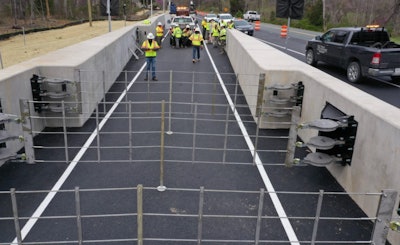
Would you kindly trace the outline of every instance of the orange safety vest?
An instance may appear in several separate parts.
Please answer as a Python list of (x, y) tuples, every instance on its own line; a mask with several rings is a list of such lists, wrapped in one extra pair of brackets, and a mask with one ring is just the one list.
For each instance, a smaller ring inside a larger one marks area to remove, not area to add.
[(157, 54), (156, 51), (157, 50), (160, 48), (158, 44), (154, 39), (151, 44), (150, 44), (148, 40), (147, 40), (145, 41), (144, 41), (141, 47), (141, 48), (145, 50), (145, 57), (156, 57)]

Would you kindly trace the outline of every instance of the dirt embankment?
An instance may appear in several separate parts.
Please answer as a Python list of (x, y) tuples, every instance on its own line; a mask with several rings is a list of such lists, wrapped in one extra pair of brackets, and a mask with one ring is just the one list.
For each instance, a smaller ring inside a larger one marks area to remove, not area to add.
[[(69, 26), (62, 29), (55, 29), (22, 35), (14, 36), (5, 40), (0, 40), (0, 50), (1, 60), (4, 68), (8, 67), (44, 54), (67, 46), (84, 41), (109, 32), (109, 25), (108, 21), (94, 21), (90, 27), (89, 22), (77, 25)], [(137, 22), (123, 21), (111, 21), (111, 29), (116, 30), (128, 25), (132, 25)]]

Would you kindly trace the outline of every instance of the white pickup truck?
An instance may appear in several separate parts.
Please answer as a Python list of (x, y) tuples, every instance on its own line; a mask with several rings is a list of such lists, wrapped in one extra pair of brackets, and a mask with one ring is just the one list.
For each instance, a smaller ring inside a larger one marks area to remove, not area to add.
[(243, 15), (243, 19), (244, 19), (251, 22), (253, 21), (257, 21), (260, 20), (260, 14), (257, 13), (257, 11), (248, 11)]

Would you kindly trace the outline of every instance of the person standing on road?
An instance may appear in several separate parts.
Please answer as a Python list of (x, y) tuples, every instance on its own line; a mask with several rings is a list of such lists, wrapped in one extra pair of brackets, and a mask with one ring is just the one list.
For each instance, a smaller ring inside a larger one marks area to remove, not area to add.
[(161, 22), (158, 22), (156, 29), (156, 39), (155, 39), (158, 44), (159, 44), (159, 45), (161, 49), (161, 44), (162, 38), (164, 34), (164, 29)]
[(192, 62), (195, 63), (200, 60), (200, 49), (204, 48), (203, 47), (203, 42), (204, 42), (202, 34), (201, 35), (200, 30), (197, 26), (195, 29), (195, 31), (189, 38), (189, 39), (192, 43), (193, 50), (192, 54), (192, 58), (193, 58)]
[(213, 47), (216, 48), (218, 47), (218, 43), (219, 31), (219, 27), (218, 23), (213, 23), (211, 31), (212, 35), (211, 39), (213, 44)]
[(226, 36), (227, 32), (225, 24), (221, 24), (221, 29), (219, 33), (219, 40), (220, 50), (220, 54), (223, 54), (224, 53), (224, 49), (226, 44)]
[(203, 37), (206, 37), (206, 27), (208, 24), (205, 18), (203, 18), (201, 23), (202, 29), (202, 33)]
[(175, 38), (175, 42), (178, 48), (181, 48), (182, 46), (182, 29), (178, 26), (180, 25), (176, 25), (174, 29), (173, 34)]
[(144, 79), (147, 80), (149, 74), (151, 69), (152, 76), (152, 81), (156, 81), (158, 80), (156, 76), (156, 62), (157, 50), (160, 48), (158, 44), (154, 39), (155, 38), (153, 34), (152, 33), (148, 33), (147, 38), (148, 39), (142, 43), (141, 49), (145, 51), (146, 62), (147, 64), (147, 69), (146, 74)]

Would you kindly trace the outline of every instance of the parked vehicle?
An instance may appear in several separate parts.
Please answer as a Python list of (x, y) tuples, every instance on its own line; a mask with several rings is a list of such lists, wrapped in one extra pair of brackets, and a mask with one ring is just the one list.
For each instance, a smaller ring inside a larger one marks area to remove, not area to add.
[(189, 12), (189, 7), (183, 6), (178, 6), (176, 9), (176, 15), (179, 16), (189, 16), (190, 10)]
[(208, 22), (212, 19), (217, 22), (218, 22), (218, 18), (216, 14), (210, 13), (208, 15), (207, 13), (204, 17), (204, 19)]
[(355, 83), (360, 82), (363, 77), (368, 77), (391, 76), (393, 80), (400, 81), (400, 45), (395, 43), (390, 40), (389, 34), (386, 29), (373, 26), (355, 27), (335, 28), (331, 29), (321, 36), (317, 36), (306, 44), (306, 62), (311, 65), (316, 65), (320, 61), (343, 68), (347, 70), (347, 79), (351, 82)]
[(241, 20), (235, 19), (234, 21), (233, 19), (234, 27), (234, 28), (242, 32), (251, 36), (253, 36), (254, 32), (254, 28), (253, 24), (245, 20)]
[(260, 16), (257, 11), (249, 11), (251, 10), (247, 11), (244, 15), (243, 13), (243, 19), (244, 19), (251, 22), (254, 21), (259, 21), (261, 17)]
[(171, 21), (167, 21), (170, 22), (172, 24), (176, 24), (182, 29), (184, 29), (188, 24), (192, 30), (194, 29), (196, 24), (197, 24), (197, 20), (190, 16), (176, 16)]
[(233, 16), (231, 14), (227, 13), (220, 13), (222, 14), (218, 14), (217, 16), (219, 23), (222, 23), (227, 24), (230, 20), (234, 20)]

